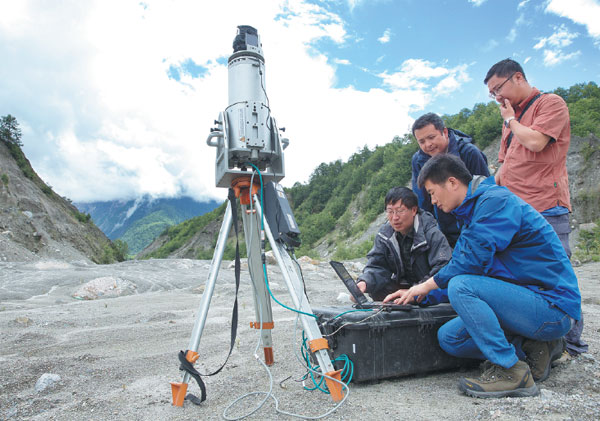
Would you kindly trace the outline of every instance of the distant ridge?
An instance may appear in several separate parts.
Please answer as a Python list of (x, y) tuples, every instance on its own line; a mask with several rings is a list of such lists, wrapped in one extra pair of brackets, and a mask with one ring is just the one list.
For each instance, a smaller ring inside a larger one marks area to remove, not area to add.
[(209, 212), (218, 207), (221, 203), (213, 200), (204, 202), (200, 202), (190, 197), (185, 196), (177, 198), (153, 198), (147, 194), (136, 199), (92, 202), (80, 202), (74, 204), (83, 213), (90, 214), (92, 219), (99, 228), (112, 240), (120, 239), (128, 244), (130, 254), (135, 255), (147, 246), (167, 228), (199, 215)]

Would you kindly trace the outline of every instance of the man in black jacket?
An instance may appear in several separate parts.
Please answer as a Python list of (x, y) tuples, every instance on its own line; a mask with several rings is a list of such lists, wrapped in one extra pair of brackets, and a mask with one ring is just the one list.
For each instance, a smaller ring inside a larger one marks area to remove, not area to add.
[[(373, 249), (367, 254), (368, 262), (363, 272), (359, 277), (357, 284), (360, 290), (367, 293), (376, 301), (380, 301), (387, 295), (402, 289), (407, 289), (416, 284), (428, 279), (436, 273), (450, 260), (452, 251), (445, 237), (439, 229), (436, 220), (430, 213), (419, 209), (417, 196), (409, 189), (405, 187), (395, 187), (388, 192), (385, 198), (385, 209), (388, 220), (380, 229), (375, 239)], [(436, 296), (432, 296), (429, 304), (444, 301), (445, 294), (437, 290)]]

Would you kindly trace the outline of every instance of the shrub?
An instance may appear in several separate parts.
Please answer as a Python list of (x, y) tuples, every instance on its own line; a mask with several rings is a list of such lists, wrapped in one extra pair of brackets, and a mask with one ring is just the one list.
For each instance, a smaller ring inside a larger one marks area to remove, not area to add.
[(579, 240), (577, 246), (577, 250), (575, 253), (575, 257), (582, 262), (588, 262), (592, 261), (596, 262), (600, 261), (600, 220), (596, 221), (597, 226), (591, 231), (585, 230), (581, 230), (579, 234)]

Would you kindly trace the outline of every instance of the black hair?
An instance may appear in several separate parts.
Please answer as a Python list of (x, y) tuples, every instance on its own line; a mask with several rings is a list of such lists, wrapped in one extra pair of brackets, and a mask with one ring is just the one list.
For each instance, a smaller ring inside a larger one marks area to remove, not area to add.
[(412, 133), (414, 137), (415, 131), (421, 129), (430, 124), (432, 124), (437, 130), (441, 132), (445, 129), (445, 125), (442, 119), (437, 114), (433, 113), (426, 113), (418, 118), (413, 124), (412, 129)]
[(523, 75), (523, 79), (527, 80), (525, 74), (521, 65), (517, 62), (509, 58), (507, 58), (493, 65), (489, 70), (484, 80), (484, 84), (488, 85), (487, 84), (490, 79), (495, 76), (502, 77), (508, 77), (517, 72), (521, 73)]
[(454, 177), (467, 186), (472, 179), (472, 175), (466, 167), (463, 161), (457, 156), (450, 154), (439, 154), (429, 159), (420, 171), (417, 182), (419, 188), (423, 188), (424, 184), (428, 180), (432, 183), (440, 185), (446, 182), (449, 177)]
[(405, 187), (394, 187), (387, 192), (385, 199), (385, 208), (389, 204), (394, 204), (399, 201), (403, 204), (406, 208), (411, 209), (418, 206), (418, 201), (417, 197), (414, 192), (410, 189)]

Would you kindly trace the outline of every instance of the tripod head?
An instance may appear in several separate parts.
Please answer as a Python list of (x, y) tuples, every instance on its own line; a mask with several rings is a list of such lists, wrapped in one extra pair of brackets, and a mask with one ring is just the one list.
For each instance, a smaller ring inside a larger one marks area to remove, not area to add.
[(288, 139), (283, 139), (270, 110), (265, 81), (265, 62), (259, 35), (256, 29), (250, 26), (240, 25), (233, 43), (233, 53), (228, 60), (228, 93), (229, 105), (219, 116), (207, 139), (207, 145), (217, 148), (215, 168), (216, 186), (229, 188), (235, 178), (251, 174), (250, 164), (256, 166), (261, 172), (264, 181), (278, 181), (285, 177), (283, 151), (289, 143)]

